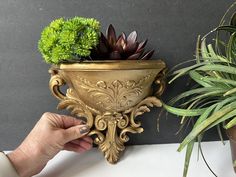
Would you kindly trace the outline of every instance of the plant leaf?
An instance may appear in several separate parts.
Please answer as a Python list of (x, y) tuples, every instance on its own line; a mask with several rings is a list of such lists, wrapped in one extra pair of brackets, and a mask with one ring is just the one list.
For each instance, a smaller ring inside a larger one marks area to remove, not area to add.
[(171, 100), (170, 100), (168, 104), (170, 105), (174, 105), (177, 101), (179, 101), (184, 98), (195, 95), (195, 94), (199, 94), (206, 93), (217, 90), (219, 90), (219, 88), (211, 87), (204, 87), (206, 88), (202, 87), (204, 88), (198, 88), (186, 91), (175, 97)]
[(209, 83), (205, 82), (201, 79), (204, 77), (197, 72), (193, 70), (189, 72), (189, 76), (196, 82), (200, 85), (204, 86), (205, 87), (211, 87), (211, 85)]
[(142, 60), (146, 60), (150, 58), (152, 58), (150, 57), (154, 54), (154, 50), (150, 50), (152, 51), (149, 51), (142, 56), (141, 59)]
[(127, 44), (134, 44), (136, 42), (137, 38), (137, 33), (138, 32), (134, 31), (130, 33), (127, 38)]
[(206, 46), (206, 39), (202, 39), (204, 40), (201, 42), (201, 54), (204, 59), (206, 58), (210, 58), (211, 56), (209, 54), (208, 50)]
[(231, 128), (236, 125), (236, 117), (234, 117), (231, 121), (226, 124), (225, 129), (227, 129)]
[(107, 29), (106, 34), (108, 42), (110, 46), (114, 47), (116, 43), (116, 33), (114, 28), (112, 24), (110, 24)]
[(198, 63), (191, 66), (180, 69), (176, 71), (174, 71), (172, 75), (176, 75), (168, 82), (170, 84), (171, 83), (178, 78), (186, 74), (190, 71), (192, 70), (196, 70), (197, 68), (205, 66), (205, 65), (208, 66), (208, 65), (216, 62), (217, 63), (222, 62), (220, 61), (210, 61), (212, 62), (208, 61), (203, 62), (199, 63)]
[(167, 111), (176, 115), (183, 116), (196, 116), (200, 115), (206, 110), (205, 108), (199, 109), (193, 109), (189, 110), (177, 108), (167, 105), (163, 103), (163, 106)]
[[(178, 151), (181, 151), (187, 144), (193, 140), (201, 133), (206, 129), (217, 121), (217, 120), (221, 119), (221, 120), (226, 118), (224, 117), (229, 117), (232, 110), (232, 113), (235, 108), (236, 108), (236, 102), (233, 102), (225, 107), (225, 108), (220, 111), (214, 113), (208, 118), (202, 122), (194, 128), (193, 129), (184, 140), (180, 145), (178, 149)], [(236, 114), (236, 109), (235, 112)]]
[(230, 66), (226, 66), (217, 64), (214, 65), (211, 64), (207, 65), (206, 65), (196, 68), (197, 71), (216, 71), (223, 72), (227, 73), (236, 74), (236, 70), (235, 67)]
[(185, 161), (184, 168), (183, 177), (187, 177), (187, 174), (188, 170), (191, 157), (195, 141), (193, 140), (189, 143), (188, 143), (186, 152), (185, 157)]
[(234, 88), (226, 92), (223, 96), (227, 96), (232, 94), (236, 92), (236, 88)]
[[(184, 170), (183, 177), (186, 177), (187, 175), (189, 164), (191, 158), (192, 152), (194, 145), (195, 140), (192, 140), (192, 141), (188, 143), (185, 157), (185, 161)], [(199, 120), (195, 123), (194, 127), (195, 127), (208, 117), (209, 115), (215, 108), (217, 104), (215, 104), (211, 106), (207, 109), (206, 110), (198, 119)], [(200, 135), (198, 139), (201, 141), (201, 139), (202, 135)]]

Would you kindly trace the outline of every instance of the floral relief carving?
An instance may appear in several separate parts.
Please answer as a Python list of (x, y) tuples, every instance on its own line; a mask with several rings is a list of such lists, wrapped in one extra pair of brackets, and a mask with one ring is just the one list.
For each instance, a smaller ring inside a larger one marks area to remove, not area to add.
[(134, 99), (132, 98), (134, 97), (138, 97), (143, 91), (143, 86), (147, 80), (151, 77), (151, 74), (150, 74), (146, 76), (138, 80), (139, 81), (129, 80), (125, 81), (115, 80), (109, 83), (110, 82), (103, 81), (99, 81), (95, 83), (93, 83), (89, 81), (84, 78), (77, 78), (77, 83), (80, 88), (84, 89), (89, 93), (89, 97), (95, 101), (97, 105), (107, 110), (111, 110), (114, 111), (119, 110), (132, 104)]

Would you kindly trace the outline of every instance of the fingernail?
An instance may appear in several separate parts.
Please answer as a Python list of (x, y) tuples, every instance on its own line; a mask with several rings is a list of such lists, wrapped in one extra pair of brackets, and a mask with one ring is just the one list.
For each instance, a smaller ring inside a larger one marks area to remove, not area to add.
[(90, 132), (89, 131), (89, 127), (86, 125), (84, 125), (84, 126), (80, 128), (80, 133), (83, 134)]

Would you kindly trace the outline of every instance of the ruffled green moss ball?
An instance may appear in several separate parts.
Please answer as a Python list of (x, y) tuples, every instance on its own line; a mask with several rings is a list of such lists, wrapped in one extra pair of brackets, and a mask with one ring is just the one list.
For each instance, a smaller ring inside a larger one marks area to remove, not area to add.
[(51, 22), (49, 26), (45, 27), (41, 34), (41, 38), (38, 43), (38, 48), (42, 55), (44, 59), (47, 63), (58, 64), (66, 61), (73, 60), (79, 60), (89, 56), (93, 48), (97, 45), (99, 41), (100, 29), (100, 23), (96, 20), (92, 18), (74, 17), (75, 18), (68, 19), (60, 18), (55, 20)]

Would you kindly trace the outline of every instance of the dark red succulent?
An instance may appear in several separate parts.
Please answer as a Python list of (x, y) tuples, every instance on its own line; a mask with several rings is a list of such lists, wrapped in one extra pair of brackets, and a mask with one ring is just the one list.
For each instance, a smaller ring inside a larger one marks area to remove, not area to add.
[(145, 60), (150, 59), (154, 52), (154, 50), (149, 51), (145, 52), (145, 46), (147, 42), (147, 40), (140, 42), (137, 41), (137, 32), (135, 31), (131, 32), (127, 37), (123, 31), (122, 34), (117, 37), (116, 38), (116, 33), (114, 27), (110, 24), (106, 32), (106, 37), (102, 32), (101, 34), (97, 48), (92, 52), (91, 58), (95, 60), (101, 59), (120, 60)]

